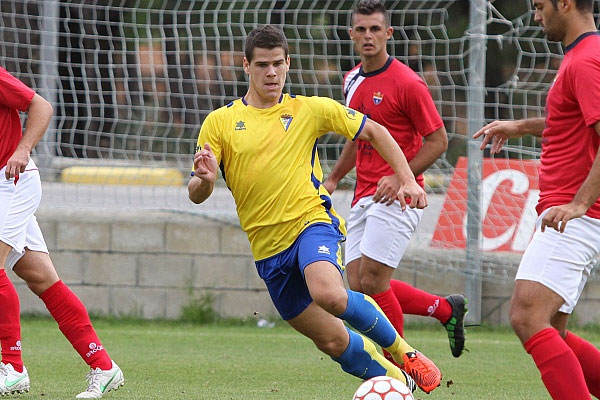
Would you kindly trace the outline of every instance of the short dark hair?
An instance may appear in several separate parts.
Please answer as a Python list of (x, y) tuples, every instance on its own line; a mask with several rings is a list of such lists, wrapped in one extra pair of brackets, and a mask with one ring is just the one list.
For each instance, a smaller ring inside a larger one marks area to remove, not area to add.
[(256, 47), (270, 50), (277, 47), (283, 48), (286, 58), (288, 57), (289, 51), (287, 40), (282, 30), (272, 25), (265, 25), (253, 29), (247, 37), (245, 44), (245, 56), (248, 62), (250, 63), (253, 57), (253, 52)]
[(380, 0), (359, 0), (353, 11), (351, 20), (353, 24), (353, 18), (355, 14), (367, 15), (371, 15), (375, 13), (379, 13), (383, 14), (385, 18), (386, 26), (390, 27), (390, 19), (386, 8)]
[[(593, 13), (594, 4), (594, 0), (575, 0), (576, 4), (576, 7), (580, 12), (585, 13)], [(551, 0), (552, 3), (555, 9), (559, 8), (558, 7), (558, 0)]]

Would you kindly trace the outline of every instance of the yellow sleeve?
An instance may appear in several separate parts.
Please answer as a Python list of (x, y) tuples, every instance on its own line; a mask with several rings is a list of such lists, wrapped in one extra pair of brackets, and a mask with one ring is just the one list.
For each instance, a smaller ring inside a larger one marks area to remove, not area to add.
[[(222, 130), (218, 128), (221, 124), (218, 123), (218, 117), (214, 111), (207, 116), (202, 124), (198, 137), (196, 147), (196, 152), (200, 150), (204, 147), (205, 143), (209, 144), (218, 164), (220, 164), (222, 155), (221, 134)], [(192, 170), (193, 172), (193, 165)]]
[(316, 116), (318, 131), (318, 137), (329, 132), (334, 132), (353, 140), (359, 135), (363, 128), (367, 118), (364, 114), (340, 104), (336, 101), (325, 97), (313, 97), (308, 98), (310, 106)]

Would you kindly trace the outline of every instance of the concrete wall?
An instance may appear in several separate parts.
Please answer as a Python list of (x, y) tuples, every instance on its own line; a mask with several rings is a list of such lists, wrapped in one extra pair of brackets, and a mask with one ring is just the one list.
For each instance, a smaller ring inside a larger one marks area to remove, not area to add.
[[(183, 306), (189, 303), (191, 299), (209, 293), (214, 294), (215, 310), (222, 316), (237, 317), (260, 316), (265, 317), (277, 315), (263, 282), (257, 275), (246, 236), (237, 225), (202, 216), (186, 214), (180, 212), (79, 210), (53, 207), (40, 209), (37, 215), (59, 275), (80, 297), (90, 311), (114, 315), (134, 314), (147, 318), (178, 318)], [(443, 295), (464, 292), (465, 275), (460, 272), (465, 265), (454, 265), (444, 268), (452, 260), (461, 259), (450, 252), (425, 248), (411, 248), (394, 276), (424, 290)], [(508, 276), (503, 282), (483, 284), (482, 318), (489, 324), (506, 324), (513, 277)], [(579, 323), (600, 322), (600, 281), (589, 282), (576, 311)], [(13, 280), (21, 297), (21, 305), (24, 312), (46, 312), (43, 303), (13, 274)], [(484, 256), (484, 270), (502, 265), (518, 263), (519, 256), (512, 254), (493, 254)], [(407, 321), (422, 319), (408, 316)]]
[[(234, 225), (214, 222), (207, 218), (176, 213), (141, 211), (109, 212), (52, 208), (39, 210), (37, 217), (45, 237), (53, 261), (61, 279), (74, 290), (91, 312), (118, 315), (134, 314), (149, 318), (178, 318), (183, 306), (189, 303), (191, 299), (211, 292), (214, 296), (215, 310), (223, 316), (242, 317), (258, 314), (264, 316), (277, 315), (263, 283), (256, 273), (245, 233)], [(11, 275), (21, 297), (22, 312), (46, 312), (43, 303), (31, 293), (21, 280)]]

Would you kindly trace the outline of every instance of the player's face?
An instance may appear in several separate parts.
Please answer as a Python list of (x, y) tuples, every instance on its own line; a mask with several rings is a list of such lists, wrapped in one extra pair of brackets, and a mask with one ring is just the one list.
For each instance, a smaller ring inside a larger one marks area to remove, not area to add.
[(393, 28), (387, 26), (385, 14), (379, 13), (374, 13), (370, 15), (359, 14), (355, 13), (353, 17), (353, 23), (352, 27), (349, 31), (351, 39), (354, 41), (357, 52), (363, 57), (373, 57), (379, 55), (383, 52), (386, 52), (386, 43), (391, 37), (393, 32)]
[[(533, 0), (534, 13), (534, 20), (542, 26), (548, 40), (553, 41), (562, 41), (566, 34), (566, 24), (562, 15), (556, 7), (552, 4), (551, 0)], [(558, 7), (563, 6), (559, 0)]]
[(252, 61), (250, 63), (245, 57), (243, 63), (245, 72), (249, 75), (250, 83), (250, 90), (254, 92), (263, 100), (267, 103), (271, 103), (275, 104), (280, 98), (286, 78), (287, 71), (289, 70), (290, 61), (289, 56), (285, 56), (284, 48), (278, 47), (271, 49), (258, 48), (254, 49)]

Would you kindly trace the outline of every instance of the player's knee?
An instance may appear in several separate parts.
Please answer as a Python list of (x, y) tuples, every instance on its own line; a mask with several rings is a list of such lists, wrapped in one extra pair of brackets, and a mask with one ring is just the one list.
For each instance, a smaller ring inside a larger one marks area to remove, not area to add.
[(521, 307), (516, 307), (512, 306), (509, 315), (511, 325), (513, 329), (522, 342), (526, 341), (530, 336), (540, 329), (539, 319), (535, 313), (525, 309)]
[(340, 337), (332, 335), (330, 336), (325, 336), (313, 339), (313, 341), (318, 349), (328, 355), (335, 358), (339, 357), (346, 349), (347, 345), (347, 341), (344, 337)]
[(59, 280), (59, 278), (54, 268), (50, 265), (49, 267), (42, 265), (26, 265), (20, 266), (17, 264), (14, 269), (14, 271), (20, 278), (24, 280), (31, 291), (39, 296), (55, 283)]
[(367, 274), (362, 276), (360, 281), (361, 289), (362, 287), (362, 292), (368, 295), (371, 295), (383, 292), (389, 287), (389, 281), (382, 279), (376, 275), (371, 274)]
[(333, 291), (321, 292), (315, 294), (311, 294), (315, 303), (331, 314), (336, 316), (342, 314), (346, 310), (348, 299), (347, 294), (345, 290), (337, 290)]

